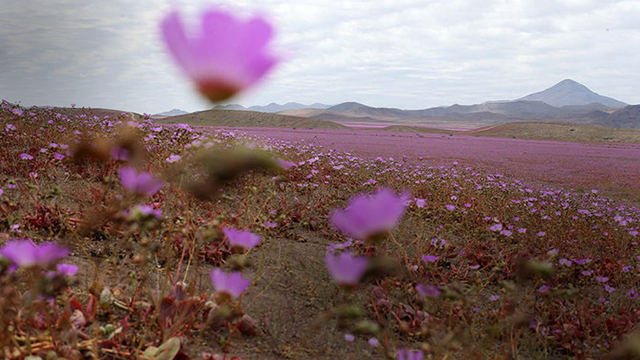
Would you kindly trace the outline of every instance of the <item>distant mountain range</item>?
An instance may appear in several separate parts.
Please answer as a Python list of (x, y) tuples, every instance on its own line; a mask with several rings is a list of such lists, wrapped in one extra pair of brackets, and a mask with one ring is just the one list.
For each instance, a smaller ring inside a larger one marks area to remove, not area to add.
[(235, 104), (214, 107), (213, 110), (237, 110), (270, 113), (322, 120), (328, 120), (339, 123), (366, 123), (413, 124), (429, 126), (456, 128), (468, 128), (514, 122), (552, 122), (640, 129), (640, 105), (630, 106), (615, 99), (597, 94), (586, 87), (570, 79), (566, 79), (547, 89), (513, 100), (493, 101), (472, 105), (458, 105), (437, 107), (419, 110), (405, 110), (394, 108), (377, 108), (354, 102), (347, 102), (332, 106), (321, 104), (306, 105), (293, 102), (282, 105), (274, 103), (264, 106), (252, 106), (248, 108)]
[(472, 105), (455, 105), (416, 110), (404, 110), (392, 108), (377, 108), (354, 102), (347, 102), (325, 109), (304, 109), (284, 111), (280, 114), (328, 120), (339, 122), (372, 122), (405, 123), (438, 126), (445, 126), (466, 128), (504, 123), (530, 121), (559, 122), (608, 126), (613, 127), (640, 128), (640, 105), (637, 109), (617, 100), (597, 94), (586, 87), (572, 80), (566, 79), (548, 89), (515, 100), (495, 101)]
[(282, 105), (276, 103), (272, 103), (268, 105), (262, 106), (252, 106), (247, 108), (243, 106), (238, 104), (220, 105), (214, 107), (213, 110), (231, 110), (254, 111), (268, 113), (276, 113), (284, 111), (296, 110), (303, 109), (326, 109), (332, 106), (330, 105), (316, 103), (309, 105), (302, 104), (294, 102), (290, 102)]

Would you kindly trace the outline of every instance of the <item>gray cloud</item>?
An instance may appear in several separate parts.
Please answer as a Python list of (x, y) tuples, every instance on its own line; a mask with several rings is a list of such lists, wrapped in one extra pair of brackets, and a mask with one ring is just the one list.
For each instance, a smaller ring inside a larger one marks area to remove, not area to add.
[[(360, 101), (371, 105), (413, 108), (514, 98), (545, 88), (565, 78), (572, 78), (603, 94), (631, 103), (640, 103), (637, 85), (640, 79), (640, 2), (619, 0), (512, 0), (393, 0), (328, 2), (324, 0), (238, 0), (227, 6), (246, 14), (266, 14), (277, 28), (276, 49), (287, 59), (264, 83), (235, 101), (248, 105), (288, 101), (338, 103), (344, 101)], [(135, 1), (131, 0), (92, 1), (68, 0), (6, 0), (0, 13), (0, 97), (26, 104), (78, 105), (115, 108), (145, 112), (158, 112), (174, 107), (194, 110), (206, 107), (165, 54), (158, 36), (158, 22), (171, 6), (166, 0)], [(196, 21), (199, 10), (205, 7), (206, 1), (184, 1), (188, 19)]]

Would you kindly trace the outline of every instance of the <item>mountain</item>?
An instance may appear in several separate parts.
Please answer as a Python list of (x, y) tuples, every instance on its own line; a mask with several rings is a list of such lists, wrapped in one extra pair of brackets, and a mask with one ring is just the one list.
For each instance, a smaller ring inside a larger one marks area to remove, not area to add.
[(307, 105), (299, 103), (294, 102), (290, 102), (283, 105), (272, 103), (268, 105), (264, 106), (252, 106), (247, 109), (253, 111), (272, 113), (276, 113), (284, 111), (304, 109), (325, 109), (331, 107), (328, 105), (317, 103), (311, 105)]
[(154, 114), (154, 116), (175, 116), (187, 114), (189, 113), (180, 109), (172, 109), (172, 110), (160, 113)]
[(248, 109), (243, 106), (238, 104), (229, 104), (225, 105), (215, 105), (217, 106), (213, 107), (213, 110), (236, 110), (243, 111)]
[(517, 101), (541, 101), (556, 107), (580, 105), (586, 105), (594, 103), (598, 103), (610, 107), (615, 107), (626, 106), (627, 104), (609, 97), (603, 96), (592, 91), (585, 86), (569, 79), (566, 79), (543, 91), (531, 94), (516, 100)]

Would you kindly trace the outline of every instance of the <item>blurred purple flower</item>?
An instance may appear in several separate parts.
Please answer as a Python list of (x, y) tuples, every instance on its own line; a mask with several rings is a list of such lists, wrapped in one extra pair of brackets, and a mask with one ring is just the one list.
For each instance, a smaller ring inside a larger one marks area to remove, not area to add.
[(144, 172), (138, 174), (134, 168), (128, 167), (122, 167), (120, 170), (120, 179), (123, 187), (131, 192), (149, 196), (151, 196), (158, 192), (164, 185), (163, 181), (153, 178), (151, 174)]
[(369, 259), (365, 257), (357, 257), (352, 255), (349, 251), (345, 251), (337, 255), (333, 254), (331, 251), (327, 251), (325, 255), (325, 264), (330, 274), (334, 281), (341, 285), (358, 285), (365, 271), (369, 265)]
[(604, 290), (610, 293), (614, 292), (615, 290), (615, 288), (607, 284), (604, 285)]
[(402, 348), (401, 348), (397, 350), (397, 360), (422, 360), (423, 358), (423, 352), (421, 351), (413, 351), (408, 349)]
[(441, 293), (440, 289), (438, 287), (431, 285), (427, 285), (419, 284), (415, 286), (415, 287), (419, 294), (426, 297), (439, 297)]
[(537, 292), (542, 293), (543, 293), (547, 292), (550, 288), (550, 286), (548, 285), (544, 285), (540, 286), (537, 290)]
[(631, 290), (627, 291), (627, 295), (630, 299), (634, 300), (638, 298), (638, 292), (634, 289), (629, 289)]
[(374, 339), (373, 337), (368, 340), (369, 345), (373, 347), (377, 347), (379, 345), (379, 341), (375, 338)]
[(127, 161), (129, 160), (131, 156), (129, 150), (119, 147), (114, 147), (110, 152), (111, 157), (116, 160)]
[(430, 255), (423, 255), (422, 258), (422, 260), (428, 263), (430, 262), (434, 262), (438, 260), (439, 258), (438, 256)]
[(25, 160), (32, 160), (33, 158), (34, 157), (30, 155), (25, 153), (23, 153), (19, 155), (20, 159)]
[(456, 206), (449, 204), (444, 207), (449, 211), (454, 211), (456, 208)]
[(244, 21), (223, 10), (213, 9), (202, 14), (200, 32), (194, 36), (188, 36), (178, 13), (174, 11), (167, 15), (161, 23), (162, 34), (167, 49), (177, 63), (194, 82), (202, 95), (215, 102), (226, 100), (242, 90), (258, 82), (279, 60), (269, 54), (268, 47), (273, 31), (269, 23), (259, 16), (248, 21)]
[(423, 199), (415, 198), (416, 207), (420, 208), (424, 208), (426, 205), (426, 201)]
[(247, 290), (250, 284), (250, 280), (244, 278), (240, 272), (233, 272), (229, 274), (218, 268), (217, 268), (210, 272), (210, 277), (216, 292), (227, 294), (233, 298), (239, 297), (243, 292)]
[(173, 163), (181, 160), (182, 158), (182, 156), (174, 154), (173, 154), (164, 160), (169, 163)]
[(241, 247), (246, 249), (250, 249), (255, 247), (259, 244), (261, 240), (261, 236), (253, 233), (249, 231), (243, 231), (232, 228), (223, 228), (222, 231), (229, 241), (229, 243), (233, 246)]
[(276, 161), (280, 167), (284, 169), (285, 170), (287, 170), (294, 167), (297, 167), (297, 164), (293, 162), (285, 160), (281, 158), (277, 158)]
[(34, 266), (47, 266), (56, 261), (68, 255), (69, 250), (54, 243), (48, 242), (39, 245), (35, 245), (29, 238), (23, 240), (11, 240), (4, 244), (0, 249), (0, 255), (8, 260), (15, 266), (26, 268)]
[(605, 283), (609, 281), (609, 277), (601, 276), (596, 276), (595, 279), (596, 281)]
[(343, 210), (337, 210), (332, 213), (330, 220), (333, 226), (347, 235), (363, 240), (371, 237), (391, 230), (398, 224), (405, 210), (405, 197), (396, 195), (391, 189), (383, 188), (370, 195), (360, 194), (350, 199), (347, 207)]
[(78, 269), (78, 267), (74, 265), (61, 263), (62, 264), (57, 264), (56, 269), (56, 271), (49, 271), (46, 275), (50, 278), (57, 276), (74, 276)]
[(349, 342), (353, 342), (355, 340), (355, 336), (351, 334), (347, 333), (345, 333), (344, 336), (344, 340)]
[(563, 258), (559, 260), (559, 264), (565, 266), (569, 267), (573, 264), (572, 263), (571, 261), (564, 258)]

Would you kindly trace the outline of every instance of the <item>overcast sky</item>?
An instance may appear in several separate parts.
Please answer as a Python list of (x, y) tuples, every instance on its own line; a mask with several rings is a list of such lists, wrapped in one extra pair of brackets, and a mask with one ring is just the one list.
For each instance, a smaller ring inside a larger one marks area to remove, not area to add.
[(159, 38), (159, 21), (172, 8), (182, 9), (190, 20), (195, 20), (199, 11), (215, 5), (233, 9), (245, 15), (260, 14), (267, 16), (276, 29), (275, 47), (286, 59), (261, 85), (230, 102), (252, 105), (290, 102), (337, 104), (346, 101), (358, 101), (372, 106), (416, 109), (442, 105), (479, 103), (490, 100), (512, 99), (545, 89), (566, 78), (574, 79), (596, 92), (632, 104), (640, 104), (640, 0), (340, 0), (238, 0), (213, 3), (209, 1), (131, 0), (3, 0), (0, 9), (0, 97), (26, 105), (89, 106), (153, 113), (179, 108), (193, 112), (208, 107), (168, 57)]

